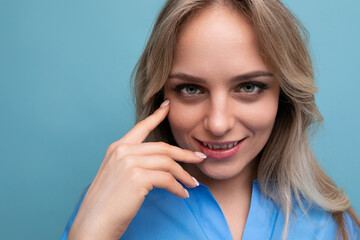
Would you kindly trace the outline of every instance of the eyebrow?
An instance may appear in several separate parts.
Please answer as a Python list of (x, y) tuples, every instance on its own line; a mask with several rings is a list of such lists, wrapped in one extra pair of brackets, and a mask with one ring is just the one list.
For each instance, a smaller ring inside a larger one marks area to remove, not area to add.
[[(248, 80), (263, 76), (273, 76), (275, 75), (271, 73), (266, 71), (253, 71), (255, 72), (245, 73), (247, 74), (238, 75), (232, 78), (231, 77), (231, 82), (235, 82)], [(169, 78), (175, 78), (191, 82), (198, 83), (205, 83), (207, 82), (203, 79), (199, 77), (193, 76), (183, 73), (170, 73), (168, 77)]]

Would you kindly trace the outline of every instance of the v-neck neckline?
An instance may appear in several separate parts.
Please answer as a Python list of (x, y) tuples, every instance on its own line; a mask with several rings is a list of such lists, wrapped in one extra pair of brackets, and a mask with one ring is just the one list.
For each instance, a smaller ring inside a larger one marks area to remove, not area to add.
[[(221, 208), (217, 201), (207, 186), (201, 183), (198, 187), (193, 189), (190, 188), (190, 198), (186, 199), (186, 201), (190, 208), (194, 208), (194, 203), (196, 206), (196, 211), (200, 216), (198, 222), (201, 226), (207, 239), (214, 239), (212, 234), (218, 235), (222, 235), (223, 239), (231, 239), (233, 240), (229, 225)], [(278, 214), (278, 211), (271, 200), (265, 197), (262, 193), (257, 179), (253, 181), (250, 207), (243, 233), (242, 240), (252, 239), (271, 239), (271, 237), (276, 219)], [(211, 223), (212, 219), (207, 218), (215, 216), (217, 221), (217, 226)], [(201, 194), (205, 194), (205, 198), (200, 200)], [(204, 201), (207, 194), (209, 201)], [(210, 206), (202, 206), (205, 204), (210, 204)], [(214, 209), (211, 209), (211, 204), (213, 204)], [(206, 211), (212, 211), (209, 213)]]

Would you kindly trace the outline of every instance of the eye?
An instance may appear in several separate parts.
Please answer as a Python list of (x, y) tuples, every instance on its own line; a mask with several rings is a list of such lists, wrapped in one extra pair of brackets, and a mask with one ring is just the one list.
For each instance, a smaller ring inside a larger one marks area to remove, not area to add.
[(179, 84), (181, 85), (177, 85), (173, 90), (180, 95), (190, 96), (193, 95), (197, 94), (201, 94), (202, 92), (198, 86), (197, 85), (189, 84)]
[(250, 93), (248, 92), (253, 92), (256, 88), (257, 90), (257, 86), (250, 84), (248, 84), (243, 87), (244, 91), (245, 92)]
[(239, 90), (237, 91), (242, 92), (243, 92), (247, 94), (255, 94), (259, 93), (263, 90), (268, 88), (268, 85), (263, 83), (257, 82), (248, 82), (246, 83), (240, 84), (238, 88)]
[(186, 93), (191, 95), (197, 93), (198, 90), (196, 86), (192, 85), (187, 85), (189, 86), (185, 86), (182, 90), (185, 90)]

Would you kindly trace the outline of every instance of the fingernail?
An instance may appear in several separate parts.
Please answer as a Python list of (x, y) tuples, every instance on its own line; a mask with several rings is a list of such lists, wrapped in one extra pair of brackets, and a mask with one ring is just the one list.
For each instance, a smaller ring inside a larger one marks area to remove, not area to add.
[(195, 152), (195, 155), (199, 157), (204, 159), (208, 157), (204, 154), (200, 152)]
[(185, 189), (184, 188), (187, 198), (189, 198), (189, 194), (187, 190)]
[(169, 100), (165, 100), (161, 105), (160, 107), (162, 108), (166, 107), (169, 103), (170, 101)]
[(198, 185), (199, 187), (199, 182), (193, 177), (192, 177), (197, 187)]

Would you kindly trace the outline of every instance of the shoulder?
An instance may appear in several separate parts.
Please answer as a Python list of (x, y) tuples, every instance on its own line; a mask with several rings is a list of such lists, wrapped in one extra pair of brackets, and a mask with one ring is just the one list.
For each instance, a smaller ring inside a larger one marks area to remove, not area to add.
[(360, 239), (360, 226), (357, 225), (355, 221), (350, 215), (351, 214), (347, 213), (348, 212), (344, 213), (345, 223), (347, 230), (348, 234), (350, 237), (350, 239)]
[(66, 240), (68, 236), (70, 229), (73, 223), (81, 205), (84, 198), (90, 186), (90, 183), (83, 191), (80, 197), (80, 198), (75, 206), (75, 209), (74, 209), (72, 214), (69, 219), (66, 226), (61, 238), (61, 240)]
[[(312, 204), (305, 200), (303, 203), (303, 209), (297, 202), (292, 204), (295, 212), (292, 217), (289, 230), (297, 233), (303, 236), (308, 234), (308, 238), (315, 239), (336, 239), (337, 233), (337, 229), (338, 225), (332, 213), (313, 203)], [(343, 215), (345, 223), (346, 230), (348, 234), (349, 239), (359, 239), (360, 235), (360, 230), (355, 222), (347, 212), (344, 212)]]
[[(288, 225), (288, 239), (322, 239), (327, 240), (336, 239), (338, 226), (333, 213), (326, 210), (320, 206), (307, 200), (308, 199), (301, 198), (301, 203), (296, 201), (294, 195), (292, 204), (293, 212), (290, 212), (290, 217)], [(273, 239), (280, 239), (285, 226), (285, 219), (286, 219), (284, 211), (280, 204), (268, 198), (265, 195), (261, 197), (269, 200), (266, 202), (271, 202), (274, 207), (276, 214), (273, 227), (272, 234), (275, 238)], [(350, 239), (360, 239), (360, 228), (347, 212), (343, 212), (346, 230)]]

